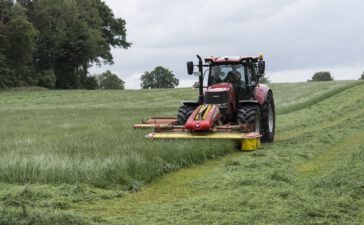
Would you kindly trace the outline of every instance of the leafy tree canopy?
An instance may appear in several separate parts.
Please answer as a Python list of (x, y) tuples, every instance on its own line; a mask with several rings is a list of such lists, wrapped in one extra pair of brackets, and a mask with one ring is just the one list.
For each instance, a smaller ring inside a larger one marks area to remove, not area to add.
[(364, 80), (364, 71), (359, 79), (360, 80)]
[(153, 71), (149, 72), (148, 71), (143, 74), (140, 79), (141, 79), (142, 83), (141, 84), (141, 88), (145, 89), (152, 88), (173, 88), (179, 85), (179, 81), (171, 71), (161, 66), (157, 66)]
[(126, 24), (123, 19), (115, 17), (111, 9), (101, 0), (18, 0), (16, 4), (9, 0), (0, 0), (0, 52), (3, 58), (1, 63), (7, 66), (13, 73), (17, 82), (10, 84), (13, 86), (31, 84), (38, 84), (52, 88), (54, 79), (56, 88), (82, 88), (87, 85), (88, 69), (92, 64), (113, 64), (113, 58), (111, 52), (112, 47), (128, 48), (132, 44), (126, 40)]
[(100, 75), (98, 75), (98, 77), (100, 89), (119, 89), (123, 90), (125, 89), (124, 84), (125, 86), (125, 82), (122, 80), (115, 74), (108, 70)]
[(333, 77), (332, 77), (330, 72), (326, 71), (319, 71), (321, 72), (317, 72), (313, 75), (312, 80), (313, 81), (332, 81), (334, 80)]

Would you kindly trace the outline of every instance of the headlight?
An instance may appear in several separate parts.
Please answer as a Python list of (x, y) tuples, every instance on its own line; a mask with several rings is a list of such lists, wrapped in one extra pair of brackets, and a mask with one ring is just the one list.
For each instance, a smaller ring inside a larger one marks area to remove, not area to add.
[(228, 104), (226, 103), (222, 103), (224, 104), (216, 104), (218, 108), (227, 108), (228, 106)]

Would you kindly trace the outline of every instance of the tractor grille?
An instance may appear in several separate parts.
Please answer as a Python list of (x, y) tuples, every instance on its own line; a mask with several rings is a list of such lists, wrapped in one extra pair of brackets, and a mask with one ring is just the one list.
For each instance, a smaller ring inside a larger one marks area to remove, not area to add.
[(219, 92), (206, 92), (205, 95), (205, 104), (219, 104), (228, 103), (228, 97), (229, 99), (228, 92), (226, 91), (223, 91)]

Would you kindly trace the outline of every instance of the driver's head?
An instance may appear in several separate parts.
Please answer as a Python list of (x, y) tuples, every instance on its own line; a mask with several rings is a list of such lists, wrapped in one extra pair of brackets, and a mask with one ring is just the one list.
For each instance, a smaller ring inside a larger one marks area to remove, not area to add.
[(241, 80), (241, 76), (240, 72), (236, 71), (238, 70), (234, 70), (230, 72), (233, 74), (234, 81), (237, 82)]

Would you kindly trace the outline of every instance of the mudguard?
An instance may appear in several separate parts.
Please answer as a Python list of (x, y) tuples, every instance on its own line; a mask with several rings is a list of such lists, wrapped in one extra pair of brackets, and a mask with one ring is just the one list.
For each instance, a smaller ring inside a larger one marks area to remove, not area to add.
[(182, 104), (185, 105), (189, 106), (193, 108), (196, 108), (201, 104), (197, 101), (189, 100), (191, 101), (183, 101)]
[(255, 99), (258, 101), (259, 105), (263, 105), (265, 101), (267, 98), (268, 92), (271, 91), (269, 87), (268, 86), (263, 84), (259, 84), (255, 89)]

